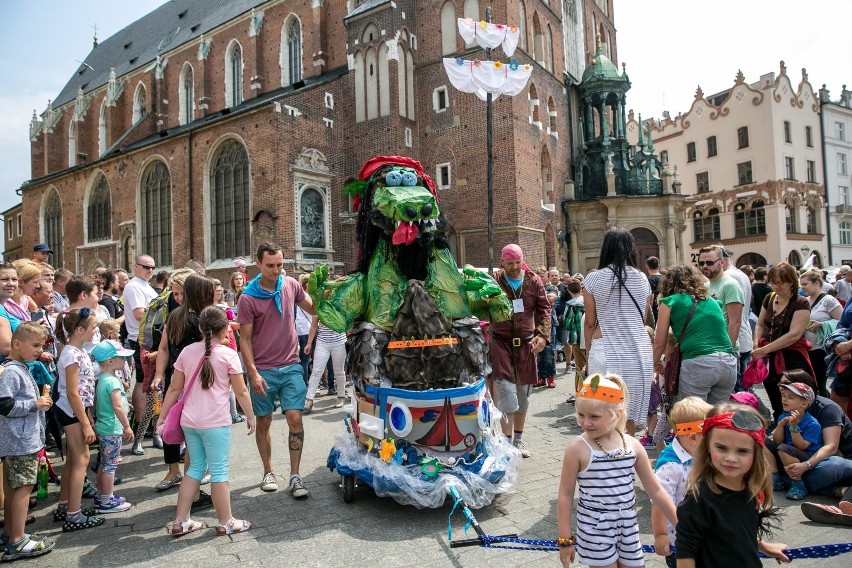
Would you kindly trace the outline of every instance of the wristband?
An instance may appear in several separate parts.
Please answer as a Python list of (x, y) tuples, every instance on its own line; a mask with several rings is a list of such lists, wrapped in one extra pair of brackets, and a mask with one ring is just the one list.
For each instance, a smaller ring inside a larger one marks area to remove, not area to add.
[(557, 538), (556, 542), (558, 547), (566, 547), (573, 546), (576, 541), (575, 537), (573, 535), (567, 538)]
[(813, 466), (809, 460), (807, 460), (803, 463), (808, 467), (808, 470), (812, 470), (814, 466)]
[(791, 433), (801, 433), (801, 427), (797, 426), (789, 426), (789, 429)]

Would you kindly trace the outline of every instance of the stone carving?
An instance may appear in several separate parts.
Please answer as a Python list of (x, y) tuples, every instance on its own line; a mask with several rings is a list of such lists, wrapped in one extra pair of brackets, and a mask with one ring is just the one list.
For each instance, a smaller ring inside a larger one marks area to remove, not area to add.
[(326, 156), (320, 151), (314, 148), (303, 147), (295, 164), (296, 167), (311, 170), (317, 172), (327, 173), (330, 171), (327, 162)]

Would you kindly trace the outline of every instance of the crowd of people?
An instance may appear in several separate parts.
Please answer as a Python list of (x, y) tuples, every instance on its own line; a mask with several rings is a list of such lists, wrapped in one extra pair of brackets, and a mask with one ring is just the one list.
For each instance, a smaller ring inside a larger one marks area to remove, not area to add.
[[(756, 539), (773, 505), (773, 489), (796, 501), (812, 493), (849, 498), (852, 481), (852, 425), (848, 414), (852, 379), (852, 268), (843, 265), (836, 276), (814, 269), (801, 273), (784, 261), (771, 267), (736, 267), (722, 245), (701, 248), (697, 265), (661, 266), (653, 256), (640, 268), (630, 232), (611, 228), (603, 239), (598, 267), (584, 275), (527, 267), (518, 244), (504, 246), (495, 280), (512, 303), (512, 319), (488, 325), (492, 373), (488, 378), (489, 393), (502, 414), (502, 431), (524, 458), (532, 455), (523, 437), (530, 396), (536, 387), (557, 388), (557, 360), (575, 377), (565, 402), (574, 406), (583, 433), (567, 447), (558, 497), (559, 544), (565, 566), (575, 558), (591, 565), (642, 565), (632, 486), (635, 472), (654, 501), (655, 548), (674, 566), (668, 546), (677, 543), (677, 559), (703, 558), (705, 566), (756, 559), (758, 550), (784, 560), (784, 546)], [(307, 291), (308, 275), (286, 276), (281, 248), (262, 244), (253, 263), (258, 275), (249, 278), (246, 261), (238, 259), (226, 285), (207, 276), (197, 260), (170, 273), (158, 272), (155, 259), (145, 254), (136, 257), (132, 271), (103, 269), (86, 276), (50, 266), (50, 247), (38, 244), (31, 259), (0, 266), (0, 455), (3, 459), (4, 561), (36, 556), (54, 548), (51, 539), (25, 532), (31, 493), (42, 460), (49, 465), (52, 446), (66, 447), (58, 503), (52, 518), (67, 532), (98, 527), (104, 515), (129, 511), (133, 505), (115, 492), (123, 442), (131, 442), (130, 455), (144, 455), (146, 435), (162, 450), (165, 469), (156, 491), (179, 490), (171, 534), (178, 537), (204, 528), (191, 514), (212, 507), (217, 517), (216, 534), (227, 535), (249, 530), (252, 522), (231, 516), (229, 462), (233, 424), (243, 423), (254, 436), (263, 470), (259, 488), (266, 493), (279, 490), (270, 429), (277, 408), (286, 418), (289, 471), (285, 486), (295, 499), (309, 495), (299, 471), (305, 434), (302, 416), (313, 411), (318, 390), (327, 390), (341, 409), (346, 397), (346, 337), (319, 322)], [(748, 512), (739, 531), (721, 526), (733, 506)], [(92, 461), (88, 448), (97, 441), (94, 484), (86, 476)], [(716, 550), (714, 542), (738, 542), (735, 553)], [(753, 389), (762, 382), (771, 408), (766, 408)], [(604, 528), (595, 520), (605, 511), (618, 517)], [(646, 450), (660, 451), (653, 471)], [(178, 426), (168, 419), (180, 409)], [(85, 497), (94, 499), (93, 507), (82, 506)]]

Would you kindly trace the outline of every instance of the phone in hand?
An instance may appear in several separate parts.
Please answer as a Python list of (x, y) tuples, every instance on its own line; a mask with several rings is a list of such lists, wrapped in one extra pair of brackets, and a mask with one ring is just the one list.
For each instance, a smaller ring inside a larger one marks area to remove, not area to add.
[(37, 321), (41, 320), (44, 316), (44, 311), (42, 310), (37, 310), (39, 311), (32, 312), (31, 315), (31, 321)]

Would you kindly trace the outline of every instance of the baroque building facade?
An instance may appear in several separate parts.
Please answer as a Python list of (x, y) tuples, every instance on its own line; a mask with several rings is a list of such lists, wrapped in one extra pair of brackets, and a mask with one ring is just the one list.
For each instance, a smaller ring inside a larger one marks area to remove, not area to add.
[[(696, 262), (700, 247), (721, 242), (732, 252), (737, 265), (764, 266), (782, 261), (801, 266), (812, 254), (814, 266), (828, 266), (825, 193), (820, 142), (819, 102), (804, 70), (796, 85), (781, 61), (779, 73), (768, 73), (751, 85), (739, 71), (732, 88), (707, 97), (699, 87), (689, 111), (674, 118), (666, 114), (661, 121), (649, 121), (651, 132), (662, 163), (678, 178), (687, 201), (682, 261)], [(631, 123), (634, 143), (638, 142), (639, 120)]]
[[(344, 1), (236, 0), (212, 6), (205, 0), (177, 0), (165, 4), (94, 47), (88, 57), (44, 112), (33, 115), (30, 129), (32, 179), (22, 186), (23, 216), (40, 222), (24, 224), (23, 242), (46, 242), (53, 248), (55, 264), (86, 273), (101, 265), (130, 267), (135, 254), (150, 253), (161, 267), (177, 267), (195, 258), (220, 275), (233, 266), (233, 258), (251, 256), (258, 242), (270, 239), (282, 244), (288, 271), (310, 270), (325, 261), (341, 272), (355, 267), (354, 210), (342, 193), (343, 184), (374, 154), (400, 154), (420, 160), (439, 187), (439, 203), (448, 221), (451, 247), (458, 262), (484, 266), (487, 258), (485, 208), (485, 105), (474, 96), (453, 91), (442, 67), (442, 57), (483, 58), (483, 51), (458, 37), (456, 17), (485, 18), (485, 2), (470, 0), (354, 0)], [(492, 20), (520, 27), (520, 44), (512, 59), (535, 66), (527, 90), (515, 97), (500, 97), (494, 102), (495, 248), (514, 241), (525, 249), (530, 265), (566, 266), (564, 219), (556, 207), (571, 176), (571, 131), (577, 115), (569, 69), (576, 73), (592, 55), (581, 52), (590, 24), (609, 33), (607, 48), (615, 52), (612, 0), (507, 0), (492, 2)]]

